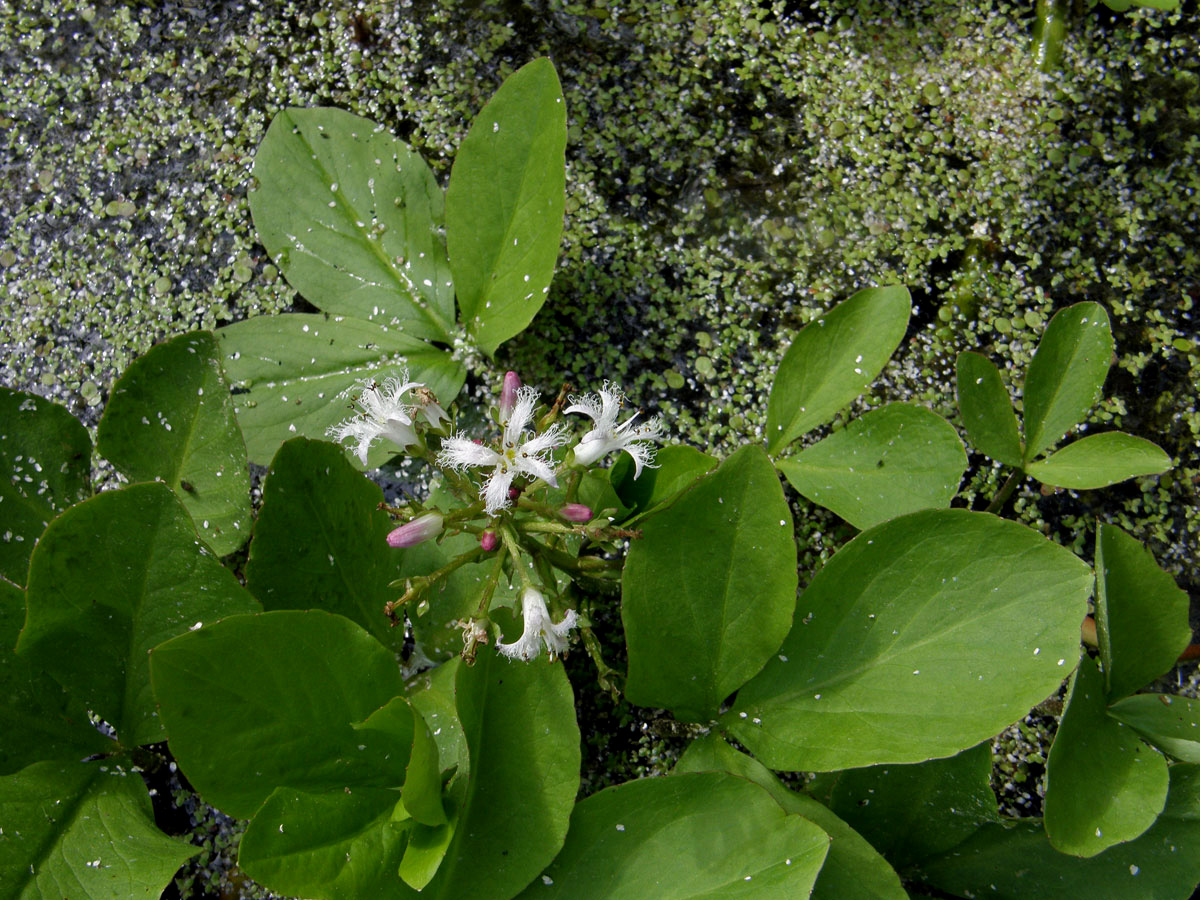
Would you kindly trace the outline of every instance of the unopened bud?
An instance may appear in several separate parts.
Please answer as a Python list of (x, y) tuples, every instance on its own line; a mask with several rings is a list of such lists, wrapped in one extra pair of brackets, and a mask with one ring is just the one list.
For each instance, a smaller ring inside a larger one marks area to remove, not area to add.
[(507, 422), (517, 402), (518, 392), (522, 385), (520, 378), (514, 371), (508, 371), (504, 376), (499, 406), (500, 419), (503, 424)]
[(497, 534), (492, 531), (488, 530), (482, 532), (479, 536), (480, 545), (483, 551), (488, 552), (495, 550), (499, 542)]
[(593, 517), (593, 512), (588, 506), (576, 503), (572, 503), (564, 506), (560, 511), (560, 515), (568, 521), (578, 523), (588, 523)]
[(443, 531), (443, 516), (435, 511), (423, 515), (395, 529), (387, 535), (386, 539), (389, 546), (396, 548), (404, 548), (414, 546), (435, 537)]

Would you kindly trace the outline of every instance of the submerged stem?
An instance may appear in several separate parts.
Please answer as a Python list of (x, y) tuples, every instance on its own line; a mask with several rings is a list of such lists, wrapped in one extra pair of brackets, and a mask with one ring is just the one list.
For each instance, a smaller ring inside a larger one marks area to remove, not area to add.
[(1063, 44), (1067, 28), (1067, 21), (1069, 10), (1069, 0), (1037, 0), (1031, 51), (1038, 69), (1043, 72), (1054, 71), (1060, 67), (1063, 51)]

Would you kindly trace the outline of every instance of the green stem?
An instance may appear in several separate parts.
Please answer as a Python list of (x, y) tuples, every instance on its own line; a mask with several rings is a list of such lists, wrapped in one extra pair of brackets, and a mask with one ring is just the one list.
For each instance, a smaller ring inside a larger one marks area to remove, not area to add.
[(1026, 477), (1025, 472), (1020, 468), (1016, 468), (1008, 477), (985, 511), (989, 513), (997, 514), (1004, 505), (1015, 489)]
[(620, 703), (621, 693), (620, 683), (623, 679), (623, 674), (610, 667), (603, 658), (602, 649), (598, 640), (589, 626), (582, 626), (579, 631), (585, 647), (597, 670), (598, 682), (601, 688), (608, 691), (612, 694), (614, 703)]
[(485, 582), (479, 605), (474, 616), (475, 619), (481, 619), (486, 617), (491, 600), (503, 570), (503, 563), (506, 555), (502, 553), (496, 553), (494, 559), (492, 568)]
[(1069, 0), (1037, 0), (1031, 51), (1038, 69), (1043, 72), (1054, 71), (1060, 67), (1063, 51), (1063, 44), (1067, 28), (1067, 21), (1069, 10)]
[(514, 569), (520, 578), (524, 589), (533, 587), (532, 583), (521, 560), (520, 542), (516, 533), (510, 523), (506, 522), (499, 527), (500, 534), (512, 559)]

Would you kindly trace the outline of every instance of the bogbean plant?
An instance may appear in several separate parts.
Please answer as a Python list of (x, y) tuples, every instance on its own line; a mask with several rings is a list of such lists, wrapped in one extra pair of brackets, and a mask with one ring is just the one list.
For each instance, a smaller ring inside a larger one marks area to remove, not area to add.
[[(0, 898), (156, 896), (196, 849), (158, 831), (139, 772), (170, 757), (206, 802), (248, 822), (238, 865), (272, 891), (314, 898), (905, 898), (908, 892), (960, 897), (1188, 897), (1200, 877), (1200, 707), (1181, 697), (1142, 692), (1188, 645), (1187, 598), (1133, 537), (1097, 522), (1095, 569), (1039, 533), (997, 515), (1023, 479), (1080, 491), (1166, 471), (1171, 462), (1155, 444), (1114, 430), (1065, 440), (1099, 399), (1114, 349), (1107, 313), (1094, 302), (1063, 308), (1049, 323), (1025, 375), (1020, 421), (1003, 375), (985, 356), (963, 351), (956, 367), (960, 418), (972, 448), (1013, 472), (985, 511), (953, 506), (968, 459), (956, 428), (929, 410), (898, 402), (870, 411), (819, 441), (797, 445), (866, 390), (906, 335), (912, 303), (903, 286), (867, 287), (798, 332), (779, 364), (767, 403), (767, 431), (722, 459), (672, 441), (669, 423), (627, 407), (618, 386), (521, 385), (516, 372), (497, 378), (488, 415), (456, 399), (467, 372), (532, 321), (552, 276), (563, 215), (565, 112), (554, 68), (538, 59), (512, 75), (474, 122), (457, 155), (445, 198), (422, 160), (376, 125), (334, 110), (288, 110), (277, 115), (255, 162), (254, 223), (282, 273), (320, 311), (261, 318), (168, 340), (131, 365), (112, 391), (95, 447), (129, 483), (93, 495), (90, 436), (67, 411), (30, 393), (0, 392), (0, 454), (12, 475), (1, 484)], [(580, 800), (580, 734), (562, 655), (583, 651), (593, 658), (601, 687), (692, 724), (693, 739), (670, 775), (620, 784)], [(1004, 819), (989, 786), (990, 738), (1066, 682), (1069, 694), (1047, 765), (1044, 819)], [(796, 530), (780, 478), (860, 531), (798, 593)], [(398, 453), (432, 467), (423, 489), (391, 504), (363, 471)], [(619, 672), (604, 659), (595, 611), (619, 606), (628, 667)], [(248, 461), (270, 462), (256, 519), (251, 508)], [(785, 786), (773, 771), (818, 773), (802, 791)], [(1090, 597), (1096, 652), (1080, 647)]]

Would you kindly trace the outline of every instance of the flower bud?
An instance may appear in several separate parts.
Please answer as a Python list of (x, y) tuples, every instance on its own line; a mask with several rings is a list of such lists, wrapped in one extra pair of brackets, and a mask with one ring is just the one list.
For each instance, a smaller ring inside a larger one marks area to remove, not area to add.
[(490, 552), (496, 549), (499, 542), (497, 534), (494, 531), (486, 530), (479, 534), (479, 540), (481, 548), (486, 552)]
[(500, 421), (505, 424), (510, 417), (517, 402), (518, 392), (522, 385), (520, 378), (514, 371), (508, 371), (504, 376), (499, 406)]
[(414, 546), (435, 537), (443, 531), (443, 516), (437, 512), (429, 512), (391, 531), (386, 538), (388, 545), (394, 548), (404, 548)]
[(571, 503), (564, 506), (559, 512), (562, 517), (568, 521), (578, 523), (588, 523), (593, 517), (593, 512), (588, 506), (576, 503)]

